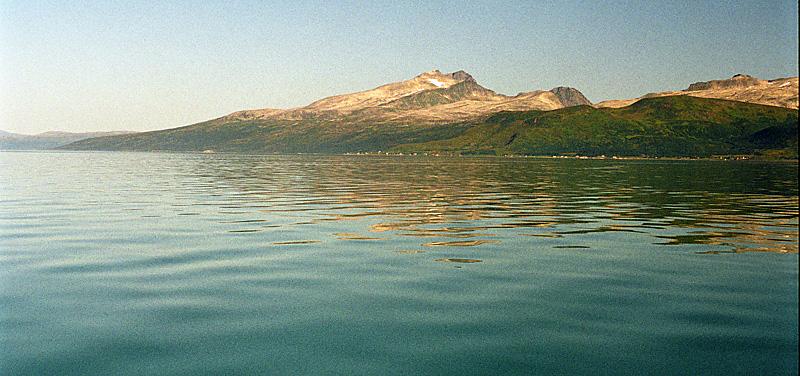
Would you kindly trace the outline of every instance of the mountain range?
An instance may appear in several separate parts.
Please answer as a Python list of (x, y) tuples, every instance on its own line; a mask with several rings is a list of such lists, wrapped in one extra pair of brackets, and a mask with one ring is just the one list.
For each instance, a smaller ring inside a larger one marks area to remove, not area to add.
[(578, 90), (566, 87), (560, 87), (547, 91), (540, 90), (520, 93), (514, 96), (509, 96), (497, 93), (478, 84), (472, 76), (463, 71), (446, 74), (434, 70), (419, 75), (409, 80), (383, 85), (373, 89), (355, 93), (333, 96), (316, 101), (304, 107), (286, 110), (272, 109), (251, 110), (236, 112), (222, 118), (229, 121), (265, 120), (269, 119), (291, 121), (314, 119), (344, 122), (399, 123), (405, 122), (424, 123), (452, 122), (473, 119), (487, 114), (508, 110), (552, 110), (575, 105), (591, 105), (590, 101), (583, 96)]
[(53, 131), (30, 135), (13, 133), (0, 130), (0, 150), (40, 150), (51, 149), (66, 145), (76, 141), (96, 137), (121, 135), (135, 133), (127, 131), (95, 132), (77, 133)]
[(683, 95), (697, 97), (723, 99), (744, 102), (789, 108), (798, 109), (798, 77), (782, 78), (771, 80), (762, 80), (745, 74), (738, 74), (729, 79), (693, 83), (686, 89), (678, 91), (670, 91), (654, 93), (650, 93), (638, 98), (619, 100), (611, 100), (598, 103), (594, 106), (616, 108), (628, 106), (643, 98)]
[(404, 81), (387, 84), (365, 91), (328, 97), (299, 108), (245, 110), (197, 124), (165, 130), (84, 139), (62, 147), (71, 150), (156, 150), (270, 153), (332, 153), (389, 151), (499, 154), (598, 154), (676, 156), (704, 156), (716, 154), (763, 154), (797, 158), (797, 139), (798, 78), (794, 77), (767, 81), (744, 75), (736, 75), (730, 79), (694, 83), (685, 90), (648, 94), (639, 98), (592, 103), (577, 89), (566, 87), (504, 95), (483, 87), (469, 74), (463, 71), (443, 73), (435, 69)]

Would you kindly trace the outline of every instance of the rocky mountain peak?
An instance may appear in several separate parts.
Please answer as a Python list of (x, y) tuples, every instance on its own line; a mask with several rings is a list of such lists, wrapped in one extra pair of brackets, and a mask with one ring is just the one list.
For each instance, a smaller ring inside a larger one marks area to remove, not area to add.
[(447, 75), (454, 79), (460, 81), (466, 81), (475, 82), (475, 79), (468, 73), (462, 70), (457, 71), (449, 74)]
[(550, 90), (561, 102), (565, 107), (568, 107), (582, 105), (592, 105), (591, 101), (590, 101), (578, 90), (574, 88), (568, 87), (557, 87)]
[(433, 70), (422, 73), (417, 76), (419, 78), (440, 78), (449, 79), (461, 82), (462, 81), (466, 81), (475, 82), (475, 79), (468, 73), (463, 70), (459, 70), (455, 72), (449, 73), (442, 73), (439, 69)]
[(759, 84), (762, 81), (752, 76), (744, 74), (735, 74), (732, 78), (723, 80), (715, 80), (692, 83), (685, 91), (694, 91), (716, 89), (723, 89), (739, 87), (745, 87)]
[(434, 77), (439, 76), (443, 76), (443, 75), (440, 70), (436, 69), (428, 71), (427, 71), (420, 74), (415, 77), (423, 77), (432, 76)]

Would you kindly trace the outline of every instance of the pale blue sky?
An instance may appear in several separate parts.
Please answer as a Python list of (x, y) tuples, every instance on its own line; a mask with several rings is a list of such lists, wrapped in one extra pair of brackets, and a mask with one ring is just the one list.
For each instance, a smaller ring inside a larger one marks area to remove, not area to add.
[(0, 129), (23, 133), (48, 131), (151, 130), (187, 125), (242, 109), (301, 106), (324, 96), (368, 89), (384, 83), (407, 79), (430, 69), (469, 71), (483, 86), (508, 94), (563, 85), (576, 87), (593, 101), (633, 97), (649, 92), (685, 88), (691, 82), (729, 77), (738, 72), (767, 78), (798, 75), (798, 11), (796, 1), (573, 1), (567, 2), (433, 1), (411, 2), (183, 1), (0, 1)]

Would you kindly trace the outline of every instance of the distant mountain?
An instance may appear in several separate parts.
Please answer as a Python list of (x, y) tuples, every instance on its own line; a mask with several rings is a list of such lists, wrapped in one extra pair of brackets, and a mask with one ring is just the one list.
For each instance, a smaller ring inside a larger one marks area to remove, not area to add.
[(0, 139), (16, 137), (22, 137), (23, 135), (5, 131), (1, 130), (0, 131)]
[[(447, 74), (431, 70), (408, 80), (384, 85), (370, 90), (324, 98), (301, 108), (246, 110), (200, 123), (173, 129), (80, 140), (62, 148), (75, 150), (205, 151), (263, 153), (331, 153), (392, 151), (405, 152), (422, 151), (427, 152), (548, 155), (569, 153), (668, 156), (706, 156), (714, 154), (761, 154), (773, 157), (797, 158), (797, 110), (735, 101), (701, 98), (696, 95), (652, 95), (624, 108), (595, 108), (578, 90), (566, 87), (522, 93), (512, 96), (499, 94), (480, 85), (471, 75), (462, 71)], [(692, 86), (692, 94), (722, 93), (728, 90), (738, 90), (737, 98), (744, 99), (745, 89), (762, 84), (736, 77), (733, 84), (712, 81)], [(767, 84), (782, 89), (797, 83), (790, 81)]]
[(239, 111), (222, 118), (225, 121), (267, 120), (288, 121), (317, 120), (345, 122), (365, 122), (380, 123), (393, 122), (438, 123), (470, 120), (503, 110), (551, 110), (581, 104), (591, 104), (577, 89), (561, 87), (549, 91), (534, 91), (511, 96), (500, 94), (479, 85), (471, 75), (463, 71), (446, 74), (436, 70), (419, 74), (411, 79), (384, 85), (365, 91), (328, 97), (314, 102), (304, 107), (285, 110), (266, 109)]
[(772, 80), (762, 80), (748, 75), (738, 74), (729, 79), (693, 83), (685, 90), (654, 93), (647, 94), (639, 98), (603, 101), (596, 104), (598, 108), (608, 107), (613, 108), (625, 107), (643, 98), (683, 95), (698, 97), (724, 99), (759, 104), (796, 109), (798, 109), (798, 77), (780, 78)]
[(75, 133), (51, 131), (33, 135), (26, 135), (8, 132), (0, 130), (0, 150), (40, 150), (56, 148), (77, 141), (89, 138), (107, 136), (121, 135), (135, 133), (124, 131)]
[(568, 87), (558, 87), (550, 90), (560, 101), (565, 107), (569, 107), (583, 105), (593, 105), (581, 92), (576, 89)]

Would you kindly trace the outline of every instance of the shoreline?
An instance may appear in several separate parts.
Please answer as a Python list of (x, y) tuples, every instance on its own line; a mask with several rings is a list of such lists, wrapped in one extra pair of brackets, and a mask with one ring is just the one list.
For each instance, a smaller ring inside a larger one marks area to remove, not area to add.
[(673, 156), (619, 156), (615, 155), (609, 156), (603, 155), (597, 156), (577, 155), (523, 155), (511, 154), (503, 155), (481, 154), (442, 153), (428, 152), (407, 153), (393, 152), (358, 152), (336, 153), (254, 153), (250, 152), (244, 153), (228, 151), (160, 150), (79, 150), (57, 149), (32, 149), (28, 150), (16, 149), (0, 149), (0, 153), (7, 152), (82, 153), (113, 153), (117, 152), (130, 153), (194, 154), (211, 155), (274, 156), (292, 156), (297, 155), (320, 156), (351, 156), (394, 157), (447, 157), (472, 158), (536, 159), (583, 160), (630, 160), (653, 161), (663, 160), (668, 161), (746, 161), (799, 163), (800, 159), (774, 158), (767, 158), (755, 155), (724, 155), (705, 157)]

